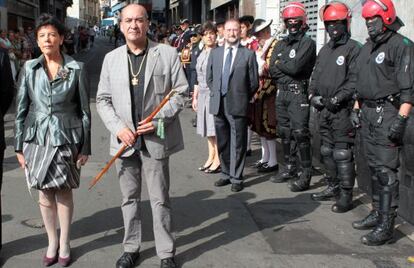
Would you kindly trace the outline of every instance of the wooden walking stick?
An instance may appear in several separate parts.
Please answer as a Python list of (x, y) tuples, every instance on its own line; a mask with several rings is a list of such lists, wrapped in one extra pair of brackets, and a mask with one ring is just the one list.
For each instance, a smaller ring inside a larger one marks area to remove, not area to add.
[[(90, 183), (88, 190), (92, 190), (91, 189), (102, 177), (109, 169), (116, 159), (121, 156), (124, 151), (127, 147), (127, 145), (123, 145), (119, 150), (99, 173)], [(171, 90), (168, 95), (164, 97), (164, 98), (161, 102), (150, 115), (143, 120), (143, 124), (148, 123), (152, 121), (153, 119), (158, 113), (162, 108), (170, 99), (176, 92), (175, 90)], [(139, 136), (137, 132), (135, 132), (134, 134), (136, 138), (137, 137)]]

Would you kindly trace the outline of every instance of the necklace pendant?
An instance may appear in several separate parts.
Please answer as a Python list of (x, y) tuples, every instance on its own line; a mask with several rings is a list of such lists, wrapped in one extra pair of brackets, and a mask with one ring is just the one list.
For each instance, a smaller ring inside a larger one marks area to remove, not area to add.
[(133, 86), (137, 86), (138, 84), (138, 79), (135, 77), (131, 79), (131, 82)]

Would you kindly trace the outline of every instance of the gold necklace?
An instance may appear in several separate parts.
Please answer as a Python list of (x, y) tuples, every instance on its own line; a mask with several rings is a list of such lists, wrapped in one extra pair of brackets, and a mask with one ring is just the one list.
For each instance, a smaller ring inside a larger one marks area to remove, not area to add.
[(128, 54), (128, 59), (130, 64), (130, 68), (131, 74), (133, 78), (131, 79), (131, 83), (133, 86), (137, 86), (139, 81), (138, 77), (140, 73), (144, 62), (147, 55), (147, 53), (145, 53), (140, 65), (137, 73), (135, 74), (133, 73), (132, 62), (130, 57)]

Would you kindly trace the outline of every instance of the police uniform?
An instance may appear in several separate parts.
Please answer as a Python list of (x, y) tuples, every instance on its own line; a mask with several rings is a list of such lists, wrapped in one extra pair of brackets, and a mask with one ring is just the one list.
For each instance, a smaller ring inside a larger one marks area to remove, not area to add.
[(313, 194), (311, 199), (318, 200), (323, 200), (337, 195), (341, 193), (340, 200), (331, 208), (335, 212), (344, 212), (350, 209), (352, 205), (352, 192), (355, 180), (355, 170), (353, 158), (352, 146), (354, 142), (355, 131), (350, 120), (350, 115), (357, 76), (356, 69), (356, 60), (362, 45), (356, 41), (350, 38), (350, 34), (346, 33), (337, 41), (331, 40), (320, 50), (312, 77), (309, 90), (310, 96), (316, 98), (320, 96), (323, 106), (315, 107), (320, 110), (319, 119), (319, 125), (321, 140), (321, 156), (326, 170), (328, 183), (328, 188), (322, 192)]
[[(398, 202), (399, 184), (397, 172), (400, 165), (399, 156), (401, 150), (400, 143), (389, 140), (390, 131), (399, 113), (400, 105), (404, 103), (414, 103), (412, 91), (414, 70), (412, 65), (413, 53), (413, 44), (411, 40), (388, 29), (383, 35), (380, 40), (374, 43), (370, 40), (363, 46), (357, 64), (359, 70), (356, 90), (359, 103), (361, 107), (361, 132), (362, 144), (371, 174), (372, 186), (373, 212), (365, 219), (354, 223), (354, 228), (361, 229), (361, 227), (368, 226), (367, 219), (376, 224), (377, 229), (361, 239), (363, 243), (372, 245), (384, 243), (392, 235)], [(386, 228), (379, 224), (387, 224)]]
[(299, 154), (300, 163), (302, 171), (307, 177), (299, 187), (290, 188), (294, 191), (306, 190), (309, 186), (311, 167), (312, 163), (311, 154), (309, 124), (309, 115), (308, 82), (310, 77), (316, 60), (316, 43), (302, 31), (296, 35), (291, 35), (278, 42), (272, 54), (269, 69), (272, 80), (277, 84), (276, 111), (278, 126), (278, 132), (282, 141), (285, 164), (285, 170), (282, 170), (277, 176), (270, 178), (274, 182), (282, 182), (289, 178), (298, 176), (296, 167), (295, 148), (297, 146)]

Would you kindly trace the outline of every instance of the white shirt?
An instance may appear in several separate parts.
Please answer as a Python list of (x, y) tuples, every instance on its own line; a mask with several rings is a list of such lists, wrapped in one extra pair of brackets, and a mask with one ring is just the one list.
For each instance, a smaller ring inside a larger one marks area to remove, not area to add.
[(239, 44), (239, 42), (238, 42), (234, 45), (230, 46), (227, 42), (224, 45), (224, 52), (223, 63), (223, 67), (222, 71), (224, 71), (225, 62), (227, 57), (228, 52), (229, 52), (228, 48), (231, 47), (232, 49), (232, 59), (230, 69), (231, 71), (232, 67), (232, 66), (234, 62), (237, 51)]

